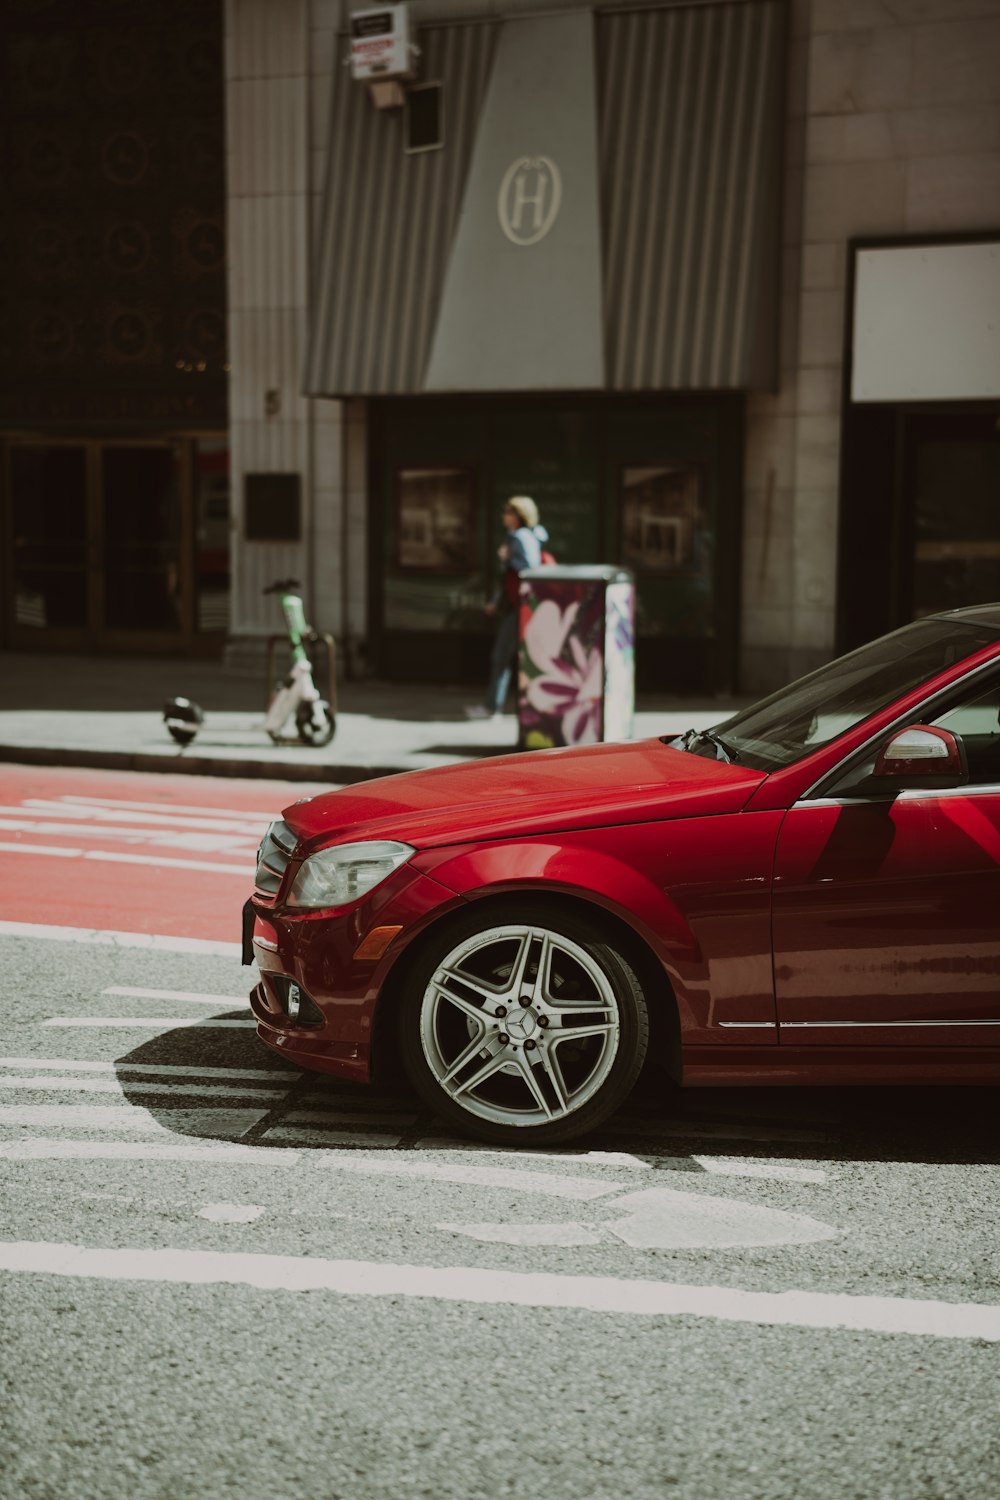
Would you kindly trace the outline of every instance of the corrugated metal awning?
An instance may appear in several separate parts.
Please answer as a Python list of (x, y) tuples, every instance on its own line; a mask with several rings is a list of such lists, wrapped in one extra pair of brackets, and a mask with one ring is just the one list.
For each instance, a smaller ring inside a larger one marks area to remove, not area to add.
[[(768, 388), (776, 376), (778, 236), (784, 91), (784, 0), (734, 2), (603, 13), (595, 17), (599, 182), (603, 246), (604, 389), (621, 391)], [(421, 393), (500, 25), (530, 26), (533, 17), (521, 13), (516, 20), (421, 27), (421, 78), (444, 83), (445, 149), (405, 156), (399, 111), (374, 111), (365, 90), (339, 65), (332, 81), (329, 152), (309, 321), (311, 335), (304, 389), (315, 396)], [(536, 389), (526, 363), (522, 389)]]
[(598, 112), (605, 268), (604, 291), (606, 377), (608, 389), (737, 389), (772, 385), (776, 370), (776, 296), (783, 100), (783, 14), (778, 0), (763, 2), (605, 14), (597, 18)]
[(497, 24), (480, 23), (420, 29), (421, 79), (443, 82), (445, 149), (406, 155), (403, 150), (403, 124), (399, 110), (375, 110), (365, 90), (337, 60), (332, 81), (327, 169), (318, 238), (316, 272), (309, 310), (310, 338), (305, 384), (306, 394), (349, 395), (407, 393), (421, 390), (444, 278), (495, 43)]

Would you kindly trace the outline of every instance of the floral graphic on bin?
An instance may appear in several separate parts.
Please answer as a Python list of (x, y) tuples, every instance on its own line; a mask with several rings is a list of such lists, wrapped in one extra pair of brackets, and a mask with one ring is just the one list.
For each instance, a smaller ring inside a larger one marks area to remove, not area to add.
[(522, 590), (519, 687), (522, 742), (527, 749), (595, 743), (601, 739), (604, 680), (604, 589), (587, 580), (568, 586), (565, 580), (553, 585), (537, 579)]

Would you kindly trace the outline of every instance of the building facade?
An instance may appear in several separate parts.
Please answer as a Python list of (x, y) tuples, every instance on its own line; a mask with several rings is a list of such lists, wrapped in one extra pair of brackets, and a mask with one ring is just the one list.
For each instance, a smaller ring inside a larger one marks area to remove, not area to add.
[(226, 202), (222, 7), (216, 0), (151, 0), (140, 8), (102, 0), (42, 0), (26, 5), (4, 0), (0, 8), (0, 350), (0, 642), (18, 648), (217, 653), (229, 629), (229, 506), (226, 320)]
[[(275, 577), (301, 577), (313, 623), (337, 636), (349, 672), (427, 679), (477, 680), (488, 644), (481, 604), (495, 579), (500, 503), (511, 492), (535, 494), (561, 562), (625, 562), (638, 575), (640, 685), (687, 690), (761, 692), (916, 614), (1000, 595), (1000, 358), (1000, 0), (698, 0), (577, 10), (526, 0), (413, 0), (414, 77), (401, 105), (380, 109), (349, 68), (352, 6), (340, 0), (227, 0), (218, 22), (224, 57), (229, 494), (226, 559), (227, 657), (254, 662), (275, 621), (261, 589)], [(25, 439), (66, 437), (53, 412), (29, 418), (5, 410), (5, 644), (55, 643), (54, 623), (17, 538), (15, 473)], [(189, 498), (176, 566), (186, 579), (184, 649), (198, 645), (197, 532), (206, 525)], [(135, 618), (132, 639), (141, 650), (164, 637)], [(198, 442), (198, 420), (165, 435)], [(104, 472), (88, 448), (86, 473)]]

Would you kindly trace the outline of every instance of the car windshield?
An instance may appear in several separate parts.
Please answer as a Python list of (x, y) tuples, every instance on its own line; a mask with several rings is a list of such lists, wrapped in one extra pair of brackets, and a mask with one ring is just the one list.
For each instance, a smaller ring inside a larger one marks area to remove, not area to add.
[[(903, 695), (979, 649), (996, 644), (1000, 634), (996, 625), (937, 617), (918, 621), (849, 653), (714, 727), (711, 740), (700, 743), (701, 736), (682, 736), (683, 747), (713, 758), (729, 758), (754, 769), (769, 771), (787, 766), (825, 745)], [(722, 756), (717, 743), (721, 741), (729, 754)]]

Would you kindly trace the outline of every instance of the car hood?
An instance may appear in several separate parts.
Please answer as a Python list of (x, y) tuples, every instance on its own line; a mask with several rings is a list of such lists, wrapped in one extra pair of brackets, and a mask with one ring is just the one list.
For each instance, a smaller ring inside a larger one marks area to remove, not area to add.
[(395, 839), (423, 848), (496, 838), (738, 811), (764, 777), (763, 773), (671, 748), (657, 738), (638, 742), (527, 752), (380, 778), (295, 803), (282, 814), (298, 838), (323, 845), (367, 839)]

